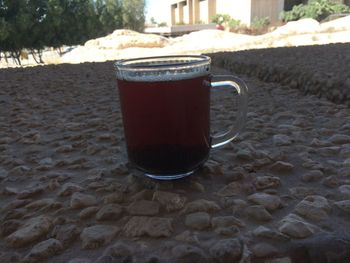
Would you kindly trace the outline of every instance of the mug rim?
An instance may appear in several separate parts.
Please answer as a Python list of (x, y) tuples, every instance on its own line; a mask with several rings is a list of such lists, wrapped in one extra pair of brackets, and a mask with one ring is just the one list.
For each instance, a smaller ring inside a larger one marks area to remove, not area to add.
[[(165, 56), (157, 56), (145, 57), (125, 59), (118, 60), (114, 62), (114, 67), (119, 71), (127, 70), (125, 71), (153, 71), (166, 70), (181, 69), (207, 65), (211, 63), (211, 57), (204, 55), (169, 55)], [(152, 61), (158, 61), (170, 59), (169, 60), (170, 63), (171, 59), (175, 60), (181, 58), (185, 59), (187, 58), (194, 59), (198, 59), (191, 61), (180, 61), (179, 63), (173, 64), (172, 63), (161, 65), (157, 65), (147, 64), (135, 66), (137, 61), (145, 61), (143, 62)]]

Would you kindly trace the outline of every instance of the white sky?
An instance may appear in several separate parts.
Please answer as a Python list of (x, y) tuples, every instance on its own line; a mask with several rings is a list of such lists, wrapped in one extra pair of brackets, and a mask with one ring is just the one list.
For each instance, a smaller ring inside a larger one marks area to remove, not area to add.
[(168, 14), (170, 12), (169, 9), (169, 0), (146, 0), (146, 20), (149, 21), (150, 21), (151, 17), (154, 17), (156, 21), (156, 22), (160, 23), (161, 22), (167, 22)]

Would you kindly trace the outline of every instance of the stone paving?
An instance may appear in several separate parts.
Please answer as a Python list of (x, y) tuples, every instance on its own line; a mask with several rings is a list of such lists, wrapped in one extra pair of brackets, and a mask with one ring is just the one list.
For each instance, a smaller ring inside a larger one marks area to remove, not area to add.
[(298, 88), (305, 94), (312, 94), (326, 98), (336, 103), (343, 103), (350, 107), (350, 75), (349, 71), (350, 59), (350, 43), (341, 43), (328, 45), (312, 46), (291, 47), (250, 50), (242, 51), (231, 53), (220, 52), (212, 55), (213, 61), (217, 66), (232, 70), (237, 73), (255, 77), (265, 82), (276, 82), (294, 88)]
[[(313, 95), (304, 95), (301, 91), (276, 83), (265, 83), (253, 77), (240, 76), (247, 81), (250, 90), (248, 121), (245, 129), (236, 140), (222, 149), (213, 151), (209, 160), (197, 174), (183, 180), (171, 182), (157, 182), (130, 174), (127, 165), (119, 103), (112, 62), (1, 70), (0, 78), (0, 262), (67, 262), (72, 263), (135, 262), (348, 262), (350, 255), (350, 111), (347, 107)], [(235, 107), (228, 89), (213, 90), (212, 122), (214, 132), (230, 124)]]

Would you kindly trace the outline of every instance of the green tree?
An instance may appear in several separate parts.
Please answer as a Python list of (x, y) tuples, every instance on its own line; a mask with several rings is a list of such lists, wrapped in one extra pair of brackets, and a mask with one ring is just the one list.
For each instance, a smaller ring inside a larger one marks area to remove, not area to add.
[(150, 21), (152, 25), (153, 23), (153, 25), (157, 24), (157, 23), (154, 17), (151, 17)]
[[(37, 63), (43, 63), (42, 56), (42, 50), (45, 45), (45, 40), (43, 36), (43, 30), (48, 7), (46, 0), (28, 0), (27, 5), (26, 11), (30, 17), (30, 27), (28, 31), (25, 32), (31, 36), (26, 37), (24, 44), (25, 48), (31, 51), (32, 54)], [(36, 55), (39, 55), (37, 60)]]
[(123, 0), (123, 27), (129, 29), (141, 32), (144, 28), (145, 20), (145, 0)]
[(110, 33), (119, 28), (127, 28), (140, 31), (143, 30), (145, 19), (145, 0), (0, 0), (0, 60), (3, 54), (6, 60), (8, 56), (14, 57), (19, 64), (20, 62), (20, 56), (23, 49), (31, 52), (39, 64), (43, 62), (41, 57), (42, 51), (45, 47), (51, 47), (60, 49), (64, 45), (74, 45), (81, 44), (90, 39), (102, 36)]
[(22, 0), (3, 0), (0, 5), (1, 7), (1, 21), (2, 27), (6, 27), (0, 31), (4, 31), (4, 35), (0, 39), (2, 39), (0, 46), (0, 50), (4, 52), (5, 56), (8, 52), (15, 60), (19, 65), (21, 63), (20, 58), (21, 51), (29, 42), (28, 38), (30, 38), (29, 31), (33, 24), (33, 21), (27, 7), (29, 0), (20, 1)]
[(65, 44), (67, 37), (67, 33), (71, 27), (65, 27), (69, 22), (69, 15), (66, 13), (68, 8), (67, 1), (57, 0), (47, 0), (47, 12), (42, 25), (41, 32), (43, 35), (43, 40), (46, 46), (57, 48), (64, 44)]
[(321, 21), (331, 14), (342, 13), (349, 13), (350, 11), (349, 7), (343, 4), (336, 3), (332, 1), (328, 0), (311, 0), (306, 4), (300, 4), (293, 7), (292, 10), (282, 13), (282, 19), (287, 22), (297, 20), (304, 18), (312, 18), (316, 20)]
[(96, 26), (97, 20), (94, 4), (92, 0), (48, 0), (48, 8), (43, 27), (43, 32), (45, 32), (46, 38), (45, 42), (49, 46), (57, 48), (63, 45), (74, 45), (82, 43), (91, 37), (94, 37), (99, 30)]
[(100, 23), (101, 30), (103, 31), (99, 34), (102, 35), (108, 34), (112, 32), (116, 29), (124, 27), (123, 26), (123, 16), (122, 18), (123, 6), (121, 0), (97, 0), (96, 3), (96, 10), (99, 24)]
[(96, 28), (96, 24), (98, 20), (95, 12), (95, 8), (94, 4), (92, 0), (76, 0), (68, 2), (68, 10), (65, 10), (65, 13), (69, 22), (66, 28), (69, 28), (67, 37), (68, 37), (65, 44), (73, 45), (76, 44), (80, 44), (94, 37), (98, 34), (99, 28)]
[(214, 23), (221, 25), (225, 23), (227, 23), (231, 20), (231, 16), (227, 14), (217, 14), (212, 17), (211, 22)]

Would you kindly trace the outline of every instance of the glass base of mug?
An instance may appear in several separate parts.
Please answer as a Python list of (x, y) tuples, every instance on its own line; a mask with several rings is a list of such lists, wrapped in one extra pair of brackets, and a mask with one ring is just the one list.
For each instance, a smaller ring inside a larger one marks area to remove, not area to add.
[(130, 172), (134, 175), (140, 178), (140, 177), (166, 181), (175, 180), (187, 177), (192, 175), (197, 171), (200, 166), (188, 172), (183, 172), (172, 174), (156, 174), (148, 172), (142, 169), (141, 169), (135, 165), (128, 163), (127, 166)]
[(158, 180), (174, 180), (183, 178), (187, 177), (191, 175), (196, 171), (194, 170), (189, 172), (184, 173), (174, 174), (163, 174), (165, 175), (159, 174), (153, 174), (144, 172), (144, 176), (146, 176), (146, 177)]

